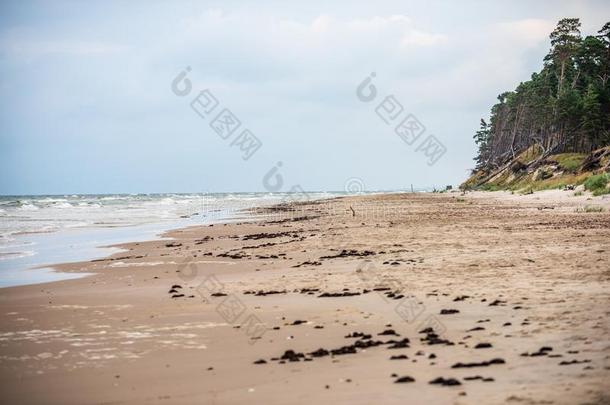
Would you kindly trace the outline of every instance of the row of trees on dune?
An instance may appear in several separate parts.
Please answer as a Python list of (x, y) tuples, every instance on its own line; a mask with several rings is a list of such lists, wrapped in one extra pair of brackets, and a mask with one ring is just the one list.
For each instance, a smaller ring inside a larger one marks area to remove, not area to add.
[(502, 93), (498, 97), (499, 102), (492, 107), (489, 122), (481, 118), (481, 125), (474, 138), (478, 148), (475, 171), (489, 171), (501, 166), (535, 144), (542, 157), (558, 153), (570, 152), (587, 153), (594, 149), (610, 144), (610, 22), (605, 24), (596, 35), (582, 37), (580, 31), (581, 24), (578, 18), (561, 19), (550, 36), (551, 50), (545, 57), (541, 71), (532, 75), (530, 80), (520, 83), (514, 91)]

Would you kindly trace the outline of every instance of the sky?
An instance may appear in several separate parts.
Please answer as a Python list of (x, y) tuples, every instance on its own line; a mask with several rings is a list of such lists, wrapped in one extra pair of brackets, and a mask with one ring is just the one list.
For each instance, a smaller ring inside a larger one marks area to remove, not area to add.
[[(610, 2), (598, 1), (361, 1), (193, 1), (0, 1), (0, 195), (45, 194), (266, 191), (359, 189), (372, 191), (455, 185), (467, 179), (476, 151), (472, 136), (500, 93), (511, 90), (539, 69), (550, 46), (548, 36), (561, 17), (581, 17), (583, 34), (594, 34), (610, 17)], [(400, 138), (394, 130), (404, 119), (412, 123), (414, 118), (426, 129), (407, 139)], [(227, 110), (240, 122), (240, 126), (221, 127)], [(195, 99), (199, 113), (190, 106)], [(375, 98), (368, 99), (372, 86)]]

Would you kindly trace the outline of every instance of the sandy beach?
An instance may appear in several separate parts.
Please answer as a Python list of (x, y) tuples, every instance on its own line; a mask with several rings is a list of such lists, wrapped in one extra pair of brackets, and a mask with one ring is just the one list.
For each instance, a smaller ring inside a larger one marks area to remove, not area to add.
[[(552, 191), (523, 196), (507, 193), (381, 194), (281, 205), (256, 211), (259, 219), (193, 227), (169, 232), (166, 239), (123, 245), (125, 251), (104, 259), (58, 266), (61, 271), (94, 273), (81, 279), (0, 289), (0, 374), (2, 403), (41, 404), (201, 403), (206, 404), (260, 403), (273, 404), (314, 403), (597, 404), (610, 403), (610, 198), (573, 197), (574, 192)], [(580, 212), (587, 205), (607, 207), (604, 212)]]

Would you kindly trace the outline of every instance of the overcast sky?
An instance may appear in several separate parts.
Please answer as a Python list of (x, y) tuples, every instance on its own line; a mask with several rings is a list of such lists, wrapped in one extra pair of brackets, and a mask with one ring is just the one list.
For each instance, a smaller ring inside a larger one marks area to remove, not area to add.
[[(298, 2), (278, 1), (238, 2), (224, 1), (131, 2), (29, 1), (0, 2), (0, 194), (31, 194), (248, 191), (264, 190), (263, 178), (280, 161), (281, 192), (297, 184), (308, 190), (343, 190), (347, 179), (359, 178), (368, 190), (457, 185), (467, 177), (475, 151), (472, 137), (481, 117), (486, 117), (499, 92), (510, 90), (540, 68), (549, 46), (548, 35), (561, 17), (581, 17), (583, 34), (595, 33), (610, 17), (610, 1), (497, 2), (475, 1), (375, 1)], [(402, 116), (413, 114), (425, 127), (426, 131), (410, 146), (393, 131), (398, 121), (384, 122), (374, 110), (390, 94), (403, 106)], [(223, 140), (209, 125), (222, 108), (228, 108), (242, 123), (235, 133)], [(204, 88), (220, 103), (210, 116), (199, 117), (189, 105)], [(234, 140), (246, 128), (263, 143), (247, 161)], [(434, 165), (418, 146), (431, 134), (447, 149)], [(365, 103), (356, 96), (357, 86), (373, 71), (377, 98)], [(192, 91), (184, 97), (172, 92), (172, 80), (188, 66)]]

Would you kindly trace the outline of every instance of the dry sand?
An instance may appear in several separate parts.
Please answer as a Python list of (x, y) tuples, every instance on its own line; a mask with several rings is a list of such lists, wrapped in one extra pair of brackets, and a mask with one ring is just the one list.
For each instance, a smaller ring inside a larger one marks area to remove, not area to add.
[[(353, 197), (260, 210), (271, 217), (265, 221), (196, 227), (170, 232), (169, 239), (124, 245), (130, 251), (92, 262), (61, 265), (63, 271), (95, 273), (88, 277), (69, 281), (0, 289), (0, 369), (2, 404), (241, 403), (289, 404), (298, 403), (454, 403), (467, 404), (610, 403), (610, 212), (575, 212), (586, 204), (608, 206), (609, 199), (573, 197), (571, 191), (521, 196), (502, 193), (399, 194)], [(454, 385), (429, 384), (440, 377)]]

